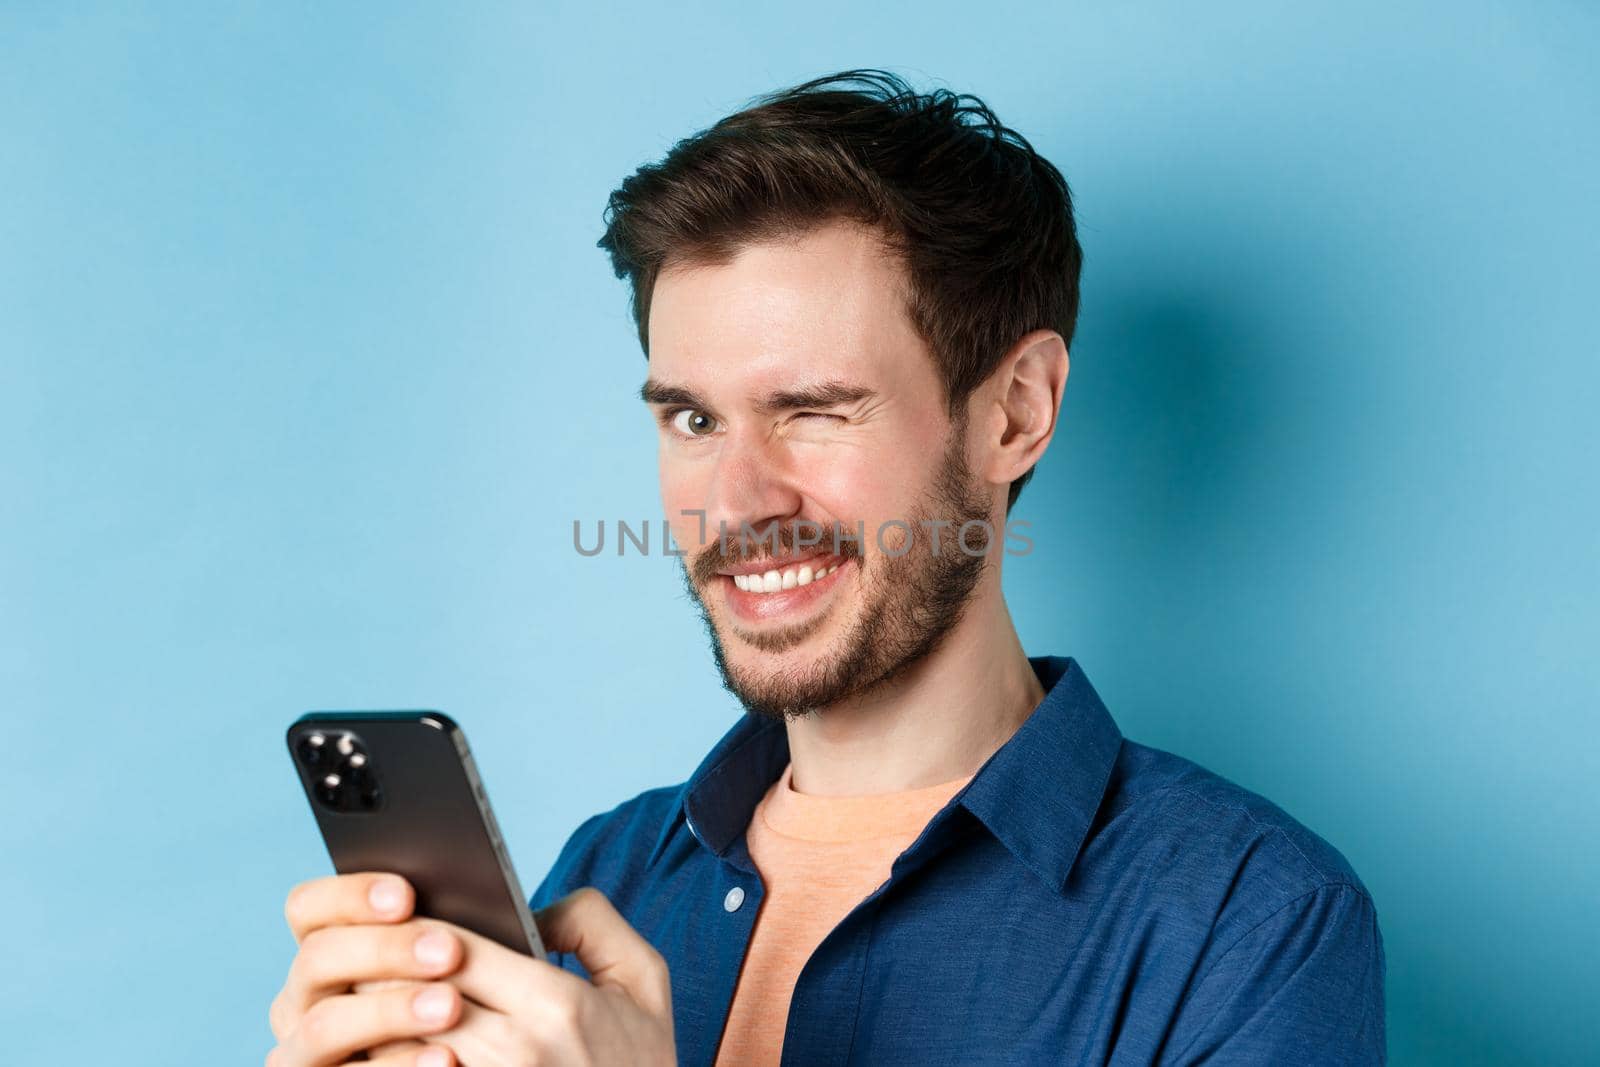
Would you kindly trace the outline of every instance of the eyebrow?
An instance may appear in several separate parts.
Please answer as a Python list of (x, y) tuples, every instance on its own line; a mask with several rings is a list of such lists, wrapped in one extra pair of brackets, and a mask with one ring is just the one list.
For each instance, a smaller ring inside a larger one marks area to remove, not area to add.
[(802, 408), (831, 407), (856, 403), (876, 396), (875, 392), (865, 386), (840, 380), (833, 380), (792, 390), (780, 390), (770, 394), (755, 405), (762, 414), (770, 414)]
[[(862, 385), (841, 380), (832, 380), (799, 388), (774, 391), (756, 402), (755, 407), (763, 415), (804, 408), (831, 407), (855, 403), (876, 397), (875, 391)], [(710, 410), (710, 406), (687, 387), (647, 379), (640, 388), (639, 395), (646, 404), (690, 406)]]
[(671, 385), (647, 378), (639, 390), (640, 397), (646, 404), (663, 405), (669, 404), (702, 407), (707, 406), (690, 390), (680, 386)]

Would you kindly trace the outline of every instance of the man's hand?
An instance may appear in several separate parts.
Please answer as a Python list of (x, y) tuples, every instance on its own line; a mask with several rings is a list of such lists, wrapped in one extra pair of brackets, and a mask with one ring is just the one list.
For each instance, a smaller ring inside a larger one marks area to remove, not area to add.
[(412, 917), (415, 895), (405, 880), (391, 874), (357, 874), (316, 880), (298, 885), (289, 895), (285, 912), (300, 949), (269, 1015), (278, 1046), (268, 1057), (268, 1067), (324, 1067), (345, 1062), (370, 1049), (375, 1063), (409, 1067), (498, 1067), (505, 1064), (674, 1064), (675, 1060), (669, 974), (664, 960), (616, 911), (598, 890), (583, 887), (535, 915), (548, 949), (575, 953), (592, 977), (590, 982), (448, 923)]

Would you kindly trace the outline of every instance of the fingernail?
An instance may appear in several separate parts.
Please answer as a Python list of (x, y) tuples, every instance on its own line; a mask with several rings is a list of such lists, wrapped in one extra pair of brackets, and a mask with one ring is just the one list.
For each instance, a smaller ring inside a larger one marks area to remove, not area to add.
[(391, 915), (399, 913), (404, 906), (404, 889), (396, 879), (384, 878), (374, 882), (369, 891), (369, 901), (374, 910), (380, 914)]
[(453, 947), (453, 939), (447, 934), (441, 931), (431, 931), (420, 937), (414, 944), (414, 955), (419, 962), (428, 967), (441, 967), (450, 963)]
[(452, 1007), (452, 996), (446, 988), (436, 986), (423, 990), (413, 999), (413, 1010), (417, 1017), (425, 1022), (438, 1023), (448, 1017)]
[(450, 1055), (446, 1050), (438, 1048), (431, 1048), (425, 1050), (418, 1055), (416, 1062), (416, 1067), (450, 1067), (451, 1060)]

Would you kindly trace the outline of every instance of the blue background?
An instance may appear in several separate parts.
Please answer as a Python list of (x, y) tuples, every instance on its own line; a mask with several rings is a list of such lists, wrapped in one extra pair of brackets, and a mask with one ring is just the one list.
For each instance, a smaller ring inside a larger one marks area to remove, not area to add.
[(1187, 755), (1278, 802), (1344, 850), (1376, 895), (1388, 949), (1391, 1049), (1396, 1063), (1578, 1063), (1598, 1048), (1597, 671), (1596, 283), (1600, 281), (1600, 18), (1580, 4), (1348, 3), (1286, 15), (1273, 4), (793, 5), (524, 5), (61, 5), (14, 1), (0, 8), (0, 765), (5, 1058), (19, 1062), (257, 1063), (270, 1043), (265, 1013), (293, 950), (280, 913), (285, 890), (328, 866), (280, 742), (285, 722), (308, 707), (442, 706), (466, 724), (529, 889), (579, 820), (648, 787), (681, 780), (734, 717), (671, 559), (576, 555), (571, 522), (659, 517), (651, 426), (633, 394), (644, 372), (619, 284), (595, 245), (606, 194), (631, 169), (761, 92), (846, 66), (874, 66), (982, 96), (1067, 173), (1086, 251), (1083, 312), (1059, 434), (1015, 516), (1034, 522), (1035, 554), (1007, 561), (1006, 588), (1029, 652), (1076, 655), (1128, 736)]

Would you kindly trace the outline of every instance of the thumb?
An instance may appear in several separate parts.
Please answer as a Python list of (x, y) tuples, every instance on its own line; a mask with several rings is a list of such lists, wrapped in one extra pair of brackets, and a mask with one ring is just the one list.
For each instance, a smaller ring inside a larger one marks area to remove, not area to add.
[(670, 978), (666, 962), (659, 952), (630, 925), (598, 889), (585, 886), (574, 891), (533, 913), (542, 939), (549, 950), (575, 954), (597, 986), (617, 986), (629, 993), (640, 1006), (655, 1014), (670, 1016)]

